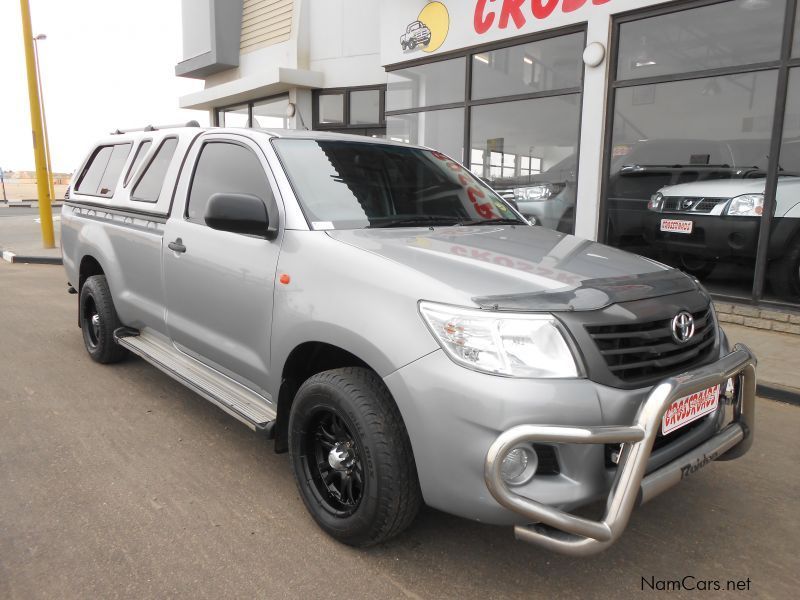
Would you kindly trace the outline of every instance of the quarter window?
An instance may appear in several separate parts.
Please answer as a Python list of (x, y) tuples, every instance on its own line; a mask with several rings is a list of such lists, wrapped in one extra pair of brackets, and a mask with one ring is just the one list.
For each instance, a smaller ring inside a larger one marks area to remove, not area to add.
[(154, 203), (158, 201), (164, 182), (167, 171), (173, 157), (177, 144), (177, 138), (168, 138), (162, 142), (155, 155), (147, 167), (144, 173), (139, 179), (131, 195), (132, 200)]
[(100, 147), (94, 154), (76, 187), (76, 192), (88, 195), (107, 197), (112, 196), (123, 167), (129, 154), (132, 144), (127, 143)]
[(272, 194), (264, 168), (255, 154), (250, 150), (240, 145), (226, 142), (209, 142), (202, 149), (196, 167), (191, 186), (187, 211), (187, 219), (203, 224), (206, 206), (210, 197), (217, 193), (233, 193), (255, 195), (267, 203), (272, 201)]
[(146, 140), (139, 145), (123, 184), (127, 186), (131, 178), (139, 167), (150, 148), (152, 144), (152, 140)]

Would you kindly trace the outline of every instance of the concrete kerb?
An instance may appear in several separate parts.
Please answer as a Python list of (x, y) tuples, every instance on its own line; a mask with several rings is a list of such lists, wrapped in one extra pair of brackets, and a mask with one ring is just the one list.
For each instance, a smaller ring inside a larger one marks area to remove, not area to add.
[(12, 263), (42, 264), (55, 265), (59, 265), (63, 264), (62, 258), (58, 257), (30, 256), (20, 255), (8, 250), (4, 250), (0, 248), (0, 257), (7, 262)]

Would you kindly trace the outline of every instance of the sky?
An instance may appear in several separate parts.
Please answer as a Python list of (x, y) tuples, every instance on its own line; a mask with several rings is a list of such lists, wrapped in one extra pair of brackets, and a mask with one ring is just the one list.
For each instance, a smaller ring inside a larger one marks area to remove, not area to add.
[[(72, 173), (97, 139), (118, 128), (142, 127), (148, 124), (168, 124), (197, 119), (203, 126), (208, 124), (208, 112), (178, 109), (179, 97), (202, 89), (203, 81), (175, 77), (174, 68), (181, 58), (181, 0), (30, 0), (33, 34), (47, 34), (47, 39), (39, 42), (40, 65), (53, 171)], [(35, 169), (19, 0), (0, 0), (0, 156), (0, 166), (6, 171)]]

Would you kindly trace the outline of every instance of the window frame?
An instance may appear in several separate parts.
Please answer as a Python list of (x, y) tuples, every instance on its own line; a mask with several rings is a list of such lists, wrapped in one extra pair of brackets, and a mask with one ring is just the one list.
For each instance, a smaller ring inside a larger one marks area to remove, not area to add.
[[(198, 220), (190, 218), (188, 212), (191, 199), (191, 194), (197, 172), (203, 152), (208, 145), (215, 144), (226, 144), (239, 146), (245, 149), (251, 153), (262, 168), (271, 198), (261, 198), (271, 220), (273, 215), (278, 215), (278, 204), (276, 191), (270, 178), (271, 171), (266, 163), (261, 159), (253, 148), (242, 141), (225, 137), (215, 137), (209, 139), (203, 140), (194, 159), (191, 172), (186, 190), (186, 200), (183, 209), (182, 219), (186, 222), (205, 227), (209, 227), (204, 220)], [(246, 235), (249, 237), (260, 237), (247, 234), (236, 234), (239, 235)], [(274, 205), (274, 212), (271, 206)]]
[(777, 60), (730, 67), (720, 67), (659, 76), (617, 80), (619, 54), (620, 28), (625, 23), (729, 2), (733, 0), (682, 0), (648, 8), (626, 11), (612, 16), (611, 35), (608, 51), (608, 82), (606, 90), (602, 171), (598, 209), (597, 238), (602, 244), (608, 241), (608, 184), (613, 142), (612, 135), (615, 112), (616, 90), (623, 88), (764, 71), (777, 71), (777, 86), (770, 140), (769, 153), (778, 159), (769, 161), (765, 184), (763, 214), (760, 223), (751, 298), (712, 293), (715, 299), (734, 302), (748, 302), (759, 305), (796, 308), (796, 304), (763, 300), (766, 283), (769, 243), (775, 209), (781, 147), (790, 70), (794, 67), (800, 67), (800, 56), (791, 57), (798, 0), (786, 0), (786, 10), (781, 37), (780, 55)]
[[(180, 142), (178, 135), (170, 135), (163, 138), (156, 149), (149, 158), (146, 165), (140, 166), (140, 173), (130, 188), (129, 200), (133, 202), (139, 202), (153, 205), (157, 204), (160, 198), (160, 194), (155, 200), (149, 200), (135, 197), (134, 193), (137, 187), (149, 169), (164, 145), (169, 140), (176, 140), (176, 147), (170, 160), (170, 165), (174, 157)], [(162, 182), (162, 191), (166, 178), (166, 171), (165, 176)], [(168, 163), (167, 170), (170, 168)]]
[[(385, 104), (386, 84), (317, 89), (312, 91), (312, 130), (341, 131), (345, 133), (349, 130), (358, 130), (380, 128), (386, 128), (385, 112)], [(373, 123), (350, 124), (351, 113), (351, 101), (350, 96), (351, 92), (370, 91), (379, 90), (379, 122)], [(337, 123), (319, 122), (319, 97), (325, 95), (343, 95), (343, 123)]]
[[(144, 145), (149, 142), (152, 148), (153, 139), (148, 137), (140, 140), (136, 147), (129, 165), (123, 180), (123, 188), (127, 188), (133, 179), (134, 175), (136, 174), (133, 168), (139, 153)], [(142, 158), (144, 161), (146, 154)]]
[(117, 146), (130, 145), (131, 147), (128, 152), (128, 155), (117, 179), (117, 185), (119, 185), (122, 173), (125, 169), (125, 165), (130, 159), (131, 152), (134, 144), (132, 140), (127, 140), (116, 143), (110, 143), (100, 144), (95, 147), (90, 154), (88, 159), (82, 167), (80, 175), (72, 192), (84, 196), (108, 199), (113, 198), (116, 187), (107, 194), (92, 193), (80, 191), (79, 187), (88, 173), (89, 168), (93, 165), (94, 161), (101, 150), (105, 148), (112, 148), (111, 155), (103, 170), (98, 181), (98, 185), (102, 181), (114, 150)]
[(230, 109), (233, 109), (238, 107), (247, 106), (247, 123), (246, 128), (253, 129), (253, 108), (256, 103), (285, 99), (291, 103), (290, 96), (288, 92), (281, 93), (257, 98), (251, 100), (243, 101), (215, 108), (213, 112), (213, 126), (220, 127), (220, 113)]

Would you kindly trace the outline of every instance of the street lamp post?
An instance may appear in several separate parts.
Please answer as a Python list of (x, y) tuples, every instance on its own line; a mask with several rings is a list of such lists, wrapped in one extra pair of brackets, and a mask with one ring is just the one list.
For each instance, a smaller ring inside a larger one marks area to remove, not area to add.
[(36, 171), (40, 221), (43, 247), (48, 248), (55, 248), (55, 242), (51, 206), (50, 190), (46, 180), (47, 176), (46, 160), (44, 151), (41, 109), (33, 44), (33, 39), (29, 5), (28, 0), (20, 0), (24, 50), (25, 54), (30, 111)]
[(43, 89), (43, 84), (40, 72), (40, 63), (38, 49), (38, 41), (43, 41), (47, 39), (46, 34), (38, 34), (33, 39), (37, 78), (42, 119), (45, 152), (48, 183), (51, 201), (55, 201), (54, 186), (54, 178), (51, 157), (49, 139), (46, 116)]

